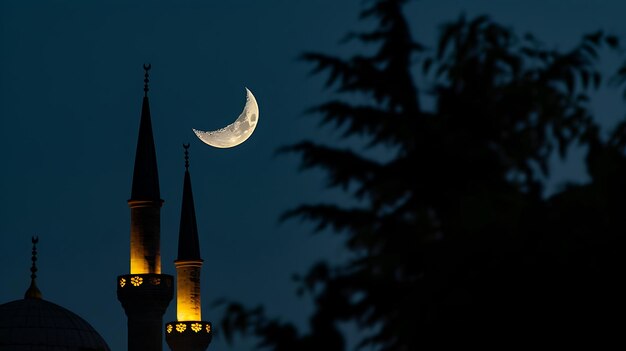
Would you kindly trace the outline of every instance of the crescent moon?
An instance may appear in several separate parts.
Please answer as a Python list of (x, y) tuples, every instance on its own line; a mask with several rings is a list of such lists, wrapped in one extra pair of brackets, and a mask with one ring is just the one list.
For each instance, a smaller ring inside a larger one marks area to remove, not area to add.
[(223, 128), (211, 131), (204, 131), (193, 129), (193, 131), (200, 140), (209, 145), (218, 148), (228, 148), (236, 146), (244, 142), (251, 136), (255, 129), (259, 118), (259, 110), (257, 102), (251, 91), (245, 87), (247, 93), (246, 98), (246, 103), (242, 112), (234, 122)]

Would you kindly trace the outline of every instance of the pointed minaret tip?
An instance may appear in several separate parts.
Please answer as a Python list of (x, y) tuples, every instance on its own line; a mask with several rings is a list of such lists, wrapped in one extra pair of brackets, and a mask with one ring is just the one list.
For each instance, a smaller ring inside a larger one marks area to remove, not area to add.
[(31, 274), (31, 283), (28, 289), (25, 294), (24, 299), (42, 299), (42, 294), (36, 284), (36, 273), (38, 270), (36, 265), (37, 257), (37, 250), (36, 245), (39, 240), (37, 236), (34, 236), (30, 239), (33, 245), (32, 250), (32, 258), (31, 256), (32, 263), (31, 270), (30, 268)]
[(132, 188), (131, 191), (131, 200), (152, 201), (161, 202), (154, 137), (152, 127), (150, 108), (148, 100), (149, 82), (149, 71), (151, 68), (151, 64), (144, 64), (143, 67), (145, 72), (144, 85), (144, 95), (141, 114), (135, 159)]
[(183, 188), (181, 215), (179, 232), (178, 253), (177, 261), (201, 261), (199, 247), (199, 243), (195, 210), (191, 183), (191, 179), (189, 171), (189, 150), (190, 144), (183, 144), (185, 159), (185, 172)]

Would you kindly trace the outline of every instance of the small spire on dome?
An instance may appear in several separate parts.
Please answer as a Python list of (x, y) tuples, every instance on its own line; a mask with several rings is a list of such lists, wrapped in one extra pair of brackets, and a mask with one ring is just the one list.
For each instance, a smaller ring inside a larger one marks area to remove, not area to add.
[(144, 64), (143, 67), (145, 71), (144, 80), (144, 95), (146, 98), (149, 90), (148, 84), (149, 82), (149, 71), (151, 68), (151, 64)]
[(32, 263), (31, 270), (30, 268), (31, 274), (31, 283), (28, 289), (25, 294), (25, 299), (42, 299), (42, 294), (40, 290), (39, 290), (36, 284), (36, 277), (37, 277), (36, 273), (38, 270), (36, 265), (37, 257), (37, 250), (36, 245), (39, 240), (37, 236), (34, 236), (30, 239), (33, 245), (32, 250), (32, 258), (31, 256)]
[(187, 172), (189, 168), (189, 154), (188, 150), (190, 146), (190, 144), (189, 143), (185, 144), (183, 142), (183, 148), (185, 149), (184, 154), (185, 152), (185, 166)]

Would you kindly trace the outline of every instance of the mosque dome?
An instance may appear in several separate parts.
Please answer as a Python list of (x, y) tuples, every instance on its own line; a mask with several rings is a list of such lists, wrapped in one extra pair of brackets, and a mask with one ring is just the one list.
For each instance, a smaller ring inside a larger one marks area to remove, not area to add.
[(59, 351), (110, 351), (109, 347), (104, 340), (90, 324), (74, 313), (54, 303), (38, 298), (25, 298), (0, 305), (0, 351), (46, 351), (50, 350)]
[(37, 262), (37, 251), (36, 246), (39, 237), (32, 237), (33, 246), (32, 251), (31, 283), (25, 294), (23, 299), (13, 301), (0, 305), (0, 351), (111, 351), (103, 339), (89, 323), (74, 313), (56, 304), (42, 299), (42, 294), (36, 283)]

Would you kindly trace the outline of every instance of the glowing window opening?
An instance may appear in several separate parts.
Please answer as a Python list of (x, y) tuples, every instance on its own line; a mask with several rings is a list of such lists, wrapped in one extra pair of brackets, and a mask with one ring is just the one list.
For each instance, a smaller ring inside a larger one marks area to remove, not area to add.
[(143, 278), (139, 276), (135, 276), (131, 278), (131, 284), (136, 287), (141, 285), (143, 282)]

